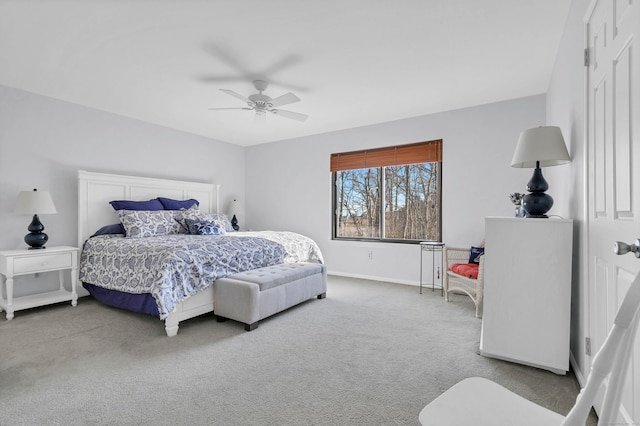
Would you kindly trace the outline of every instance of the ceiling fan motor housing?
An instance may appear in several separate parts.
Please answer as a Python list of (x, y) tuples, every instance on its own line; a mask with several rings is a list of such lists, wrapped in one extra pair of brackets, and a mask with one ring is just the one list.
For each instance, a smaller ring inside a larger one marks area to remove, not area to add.
[(249, 101), (250, 101), (249, 105), (258, 109), (271, 109), (274, 107), (271, 103), (272, 98), (266, 95), (258, 94), (253, 94), (248, 97)]

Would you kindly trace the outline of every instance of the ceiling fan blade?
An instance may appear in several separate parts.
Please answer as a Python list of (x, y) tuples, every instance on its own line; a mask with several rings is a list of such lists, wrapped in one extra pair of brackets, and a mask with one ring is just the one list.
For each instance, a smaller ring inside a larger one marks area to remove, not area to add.
[(273, 99), (269, 102), (275, 107), (278, 107), (284, 105), (290, 104), (292, 103), (299, 102), (300, 100), (297, 96), (290, 92)]
[(273, 84), (298, 92), (307, 92), (310, 88), (291, 84), (274, 80), (273, 76), (283, 70), (294, 66), (301, 62), (302, 58), (297, 54), (290, 54), (283, 57), (262, 70), (248, 67), (244, 62), (240, 60), (240, 56), (236, 56), (229, 47), (215, 44), (205, 44), (201, 48), (212, 57), (233, 70), (232, 75), (208, 75), (197, 78), (200, 82), (225, 82), (227, 81), (248, 82), (256, 80), (266, 80)]
[(203, 75), (194, 77), (196, 81), (204, 83), (216, 83), (239, 82), (245, 82), (257, 80), (268, 80), (271, 85), (278, 86), (298, 92), (308, 92), (309, 88), (304, 86), (294, 85), (265, 77), (261, 74), (250, 74), (234, 76), (214, 75), (211, 74), (207, 75)]
[(238, 93), (228, 89), (220, 89), (221, 91), (230, 95), (246, 103), (250, 103), (249, 99), (239, 94)]
[(308, 115), (290, 111), (278, 109), (276, 110), (272, 110), (271, 112), (277, 115), (288, 118), (303, 122), (304, 121), (308, 118)]
[(208, 108), (208, 110), (252, 110), (252, 108), (246, 107), (236, 107), (226, 108), (222, 107), (224, 108)]
[(218, 45), (213, 44), (209, 44), (204, 46), (203, 45), (203, 49), (215, 58), (216, 58), (235, 70), (235, 74), (239, 74), (244, 76), (252, 74), (248, 68), (237, 59), (237, 57), (230, 53), (230, 51)]
[(262, 74), (269, 76), (283, 70), (284, 69), (289, 68), (295, 65), (300, 62), (301, 58), (298, 54), (290, 54), (284, 57), (283, 57), (277, 61), (267, 68), (262, 71)]
[(245, 81), (245, 79), (233, 76), (222, 76), (208, 75), (204, 76), (205, 75), (197, 77), (196, 76), (196, 80), (200, 82), (207, 83), (230, 82)]

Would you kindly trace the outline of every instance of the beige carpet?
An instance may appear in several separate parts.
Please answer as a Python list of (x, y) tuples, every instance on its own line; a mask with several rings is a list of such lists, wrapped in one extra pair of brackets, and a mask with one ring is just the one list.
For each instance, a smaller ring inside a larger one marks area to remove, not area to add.
[(253, 332), (245, 332), (241, 324), (230, 321), (218, 324), (211, 315), (183, 322), (177, 337), (167, 338), (162, 324), (157, 318), (106, 307), (89, 298), (82, 298), (76, 308), (64, 304), (17, 312), (13, 321), (0, 320), (0, 425), (80, 424), (145, 425), (418, 425), (418, 414), (422, 407), (456, 382), (468, 376), (485, 376), (544, 406), (565, 414), (574, 402), (579, 387), (573, 375), (560, 376), (545, 371), (483, 357), (477, 354), (481, 322), (474, 317), (474, 304), (466, 297), (456, 296), (447, 304), (438, 291), (419, 294), (415, 287), (330, 276), (327, 299), (309, 301), (266, 320)]

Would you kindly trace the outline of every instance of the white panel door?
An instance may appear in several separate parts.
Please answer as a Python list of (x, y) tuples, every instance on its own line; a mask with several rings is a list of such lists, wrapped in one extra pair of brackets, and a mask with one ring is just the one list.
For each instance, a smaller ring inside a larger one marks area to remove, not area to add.
[[(589, 329), (592, 355), (600, 348), (613, 321), (616, 311), (634, 276), (640, 269), (640, 260), (631, 254), (616, 256), (612, 250), (615, 240), (631, 243), (640, 237), (640, 134), (640, 76), (639, 43), (634, 39), (640, 36), (640, 0), (594, 0), (586, 16), (586, 37), (589, 55), (586, 89), (588, 116), (587, 140), (588, 146), (588, 207)], [(619, 424), (640, 424), (640, 344), (636, 344), (623, 395)]]

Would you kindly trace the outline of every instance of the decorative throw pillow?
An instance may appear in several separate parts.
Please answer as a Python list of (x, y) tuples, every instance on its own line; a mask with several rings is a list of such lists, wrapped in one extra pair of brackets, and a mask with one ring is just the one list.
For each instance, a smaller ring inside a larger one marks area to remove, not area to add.
[(194, 205), (199, 206), (199, 202), (195, 199), (181, 200), (176, 200), (162, 197), (158, 197), (158, 199), (162, 205), (165, 210), (173, 210), (188, 209)]
[(198, 216), (199, 212), (199, 208), (198, 204), (193, 204), (192, 206), (186, 209), (174, 210), (165, 210), (170, 213), (173, 214), (174, 218), (180, 226), (180, 234), (188, 234), (190, 233), (188, 225), (185, 220), (196, 220)]
[(127, 238), (138, 238), (149, 237), (181, 233), (185, 233), (183, 229), (176, 219), (173, 211), (152, 211), (118, 210), (117, 213), (126, 232)]
[(102, 227), (91, 236), (96, 236), (112, 234), (121, 234), (126, 235), (126, 233), (122, 223), (116, 223), (118, 224), (107, 225)]
[(155, 211), (164, 210), (162, 203), (157, 199), (152, 199), (147, 201), (116, 200), (110, 202), (111, 205), (116, 211), (121, 210), (134, 210)]
[(230, 222), (227, 216), (223, 214), (212, 213), (208, 213), (198, 212), (197, 216), (193, 222), (186, 220), (187, 226), (190, 234), (198, 234), (192, 227), (192, 223), (196, 221), (206, 222), (210, 222), (214, 224), (218, 225), (227, 232), (234, 232)]
[(484, 248), (482, 247), (471, 247), (470, 250), (470, 255), (469, 262), (467, 263), (479, 264), (480, 258), (484, 253)]
[(193, 227), (197, 235), (222, 235), (226, 233), (224, 229), (220, 226), (216, 224), (209, 222), (194, 222)]
[(215, 222), (223, 227), (223, 230), (224, 228), (226, 232), (235, 232), (235, 231), (232, 226), (230, 219), (224, 214), (212, 214), (215, 218)]

